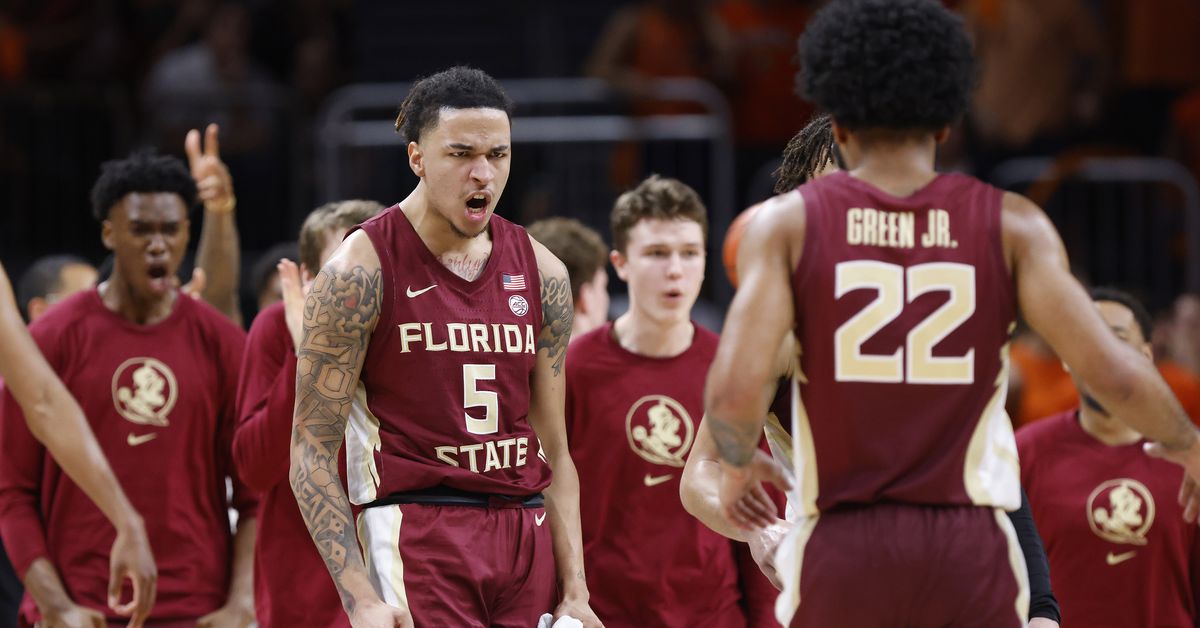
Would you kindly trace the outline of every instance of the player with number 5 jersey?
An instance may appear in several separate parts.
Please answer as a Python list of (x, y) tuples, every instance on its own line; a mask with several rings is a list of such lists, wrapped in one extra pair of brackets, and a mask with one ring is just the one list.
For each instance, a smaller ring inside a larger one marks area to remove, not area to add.
[(803, 90), (808, 99), (831, 114), (834, 139), (849, 170), (823, 177), (763, 203), (746, 229), (738, 254), (739, 289), (732, 303), (706, 387), (707, 423), (723, 462), (719, 500), (729, 523), (751, 529), (774, 524), (774, 512), (753, 495), (763, 479), (787, 485), (769, 457), (756, 448), (777, 381), (774, 354), (788, 333), (794, 334), (799, 360), (791, 381), (795, 524), (774, 557), (784, 588), (776, 606), (777, 619), (792, 626), (1024, 626), (1029, 608), (1027, 570), (1012, 526), (1004, 512), (1020, 505), (1018, 460), (1011, 425), (1004, 411), (1008, 340), (1018, 312), (1092, 390), (1157, 444), (1151, 450), (1185, 466), (1189, 475), (1181, 495), (1193, 517), (1200, 504), (1193, 479), (1200, 479), (1200, 437), (1155, 370), (1112, 335), (1069, 270), (1061, 242), (1043, 212), (1026, 199), (962, 175), (938, 173), (934, 167), (937, 146), (968, 105), (975, 63), (962, 22), (936, 0), (845, 0), (828, 5), (812, 18), (800, 42)]

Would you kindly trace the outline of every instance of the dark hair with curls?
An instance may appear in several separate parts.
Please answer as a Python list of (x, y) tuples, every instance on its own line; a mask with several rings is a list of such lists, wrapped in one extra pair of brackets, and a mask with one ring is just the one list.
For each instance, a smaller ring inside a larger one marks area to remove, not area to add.
[(773, 174), (776, 178), (774, 192), (780, 194), (788, 192), (809, 181), (831, 161), (844, 168), (841, 158), (837, 150), (832, 131), (832, 118), (827, 114), (818, 114), (799, 132), (789, 141), (783, 152), (781, 165)]
[(1143, 342), (1150, 342), (1153, 329), (1153, 318), (1139, 299), (1128, 292), (1112, 287), (1095, 287), (1089, 292), (1093, 302), (1112, 302), (1123, 306), (1131, 312), (1142, 335)]
[(610, 225), (614, 249), (624, 254), (628, 243), (629, 232), (642, 220), (690, 220), (700, 224), (705, 241), (708, 234), (707, 210), (698, 193), (692, 188), (681, 181), (652, 174), (637, 186), (619, 196), (610, 215)]
[(840, 125), (852, 130), (876, 129), (934, 131), (953, 123), (966, 111), (977, 72), (970, 43), (961, 19), (935, 0), (835, 0), (813, 16), (799, 42), (802, 69), (798, 78), (803, 96), (827, 112)]
[(179, 196), (189, 211), (196, 204), (197, 192), (195, 183), (188, 169), (181, 160), (172, 156), (159, 155), (152, 151), (139, 151), (124, 159), (106, 161), (101, 166), (101, 173), (91, 191), (93, 216), (99, 221), (106, 221), (112, 208), (130, 193), (173, 193)]
[(437, 126), (441, 108), (463, 109), (470, 108), (489, 108), (504, 111), (511, 122), (513, 104), (497, 81), (481, 70), (465, 66), (456, 66), (433, 75), (417, 80), (400, 106), (394, 128), (408, 141), (420, 142), (421, 134)]

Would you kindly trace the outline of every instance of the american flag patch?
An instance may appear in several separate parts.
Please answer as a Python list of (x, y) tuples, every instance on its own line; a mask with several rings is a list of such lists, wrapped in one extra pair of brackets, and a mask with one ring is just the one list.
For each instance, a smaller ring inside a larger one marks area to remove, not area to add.
[(509, 291), (516, 291), (526, 289), (524, 274), (512, 275), (503, 272), (501, 276), (503, 288)]

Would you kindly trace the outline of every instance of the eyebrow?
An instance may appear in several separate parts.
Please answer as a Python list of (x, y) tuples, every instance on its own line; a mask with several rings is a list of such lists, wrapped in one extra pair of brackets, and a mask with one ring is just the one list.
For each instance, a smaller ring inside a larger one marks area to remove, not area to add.
[[(473, 151), (475, 147), (473, 145), (461, 143), (450, 143), (447, 147), (458, 150)], [(509, 150), (510, 146), (506, 144), (504, 145), (496, 145), (491, 148), (491, 152), (504, 151)]]

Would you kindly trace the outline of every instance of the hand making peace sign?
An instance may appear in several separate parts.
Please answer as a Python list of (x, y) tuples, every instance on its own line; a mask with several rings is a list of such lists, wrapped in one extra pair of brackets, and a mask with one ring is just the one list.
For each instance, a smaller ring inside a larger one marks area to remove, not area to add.
[(185, 140), (185, 149), (191, 174), (196, 183), (200, 200), (204, 203), (206, 211), (223, 212), (232, 211), (236, 204), (236, 200), (234, 196), (231, 176), (227, 167), (220, 158), (218, 136), (219, 128), (217, 124), (212, 123), (207, 126), (202, 151), (200, 132), (195, 129), (189, 131)]

